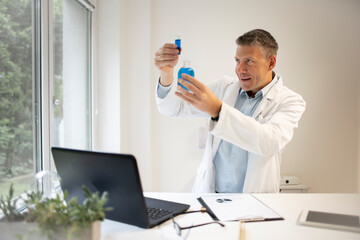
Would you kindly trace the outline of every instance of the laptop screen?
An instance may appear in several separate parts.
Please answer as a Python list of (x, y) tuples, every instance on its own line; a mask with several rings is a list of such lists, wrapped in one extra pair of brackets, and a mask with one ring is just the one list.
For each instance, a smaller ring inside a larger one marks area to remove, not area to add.
[(140, 224), (146, 225), (147, 218), (146, 207), (141, 184), (137, 165), (135, 157), (131, 155), (125, 154), (108, 153), (52, 147), (52, 152), (58, 173), (62, 179), (61, 186), (63, 190), (67, 190), (69, 194), (68, 201), (73, 197), (77, 197), (79, 203), (83, 203), (84, 195), (82, 185), (86, 185), (92, 192), (99, 191), (101, 193), (105, 191), (109, 192), (109, 203), (105, 206), (113, 207), (114, 210), (106, 213), (106, 218), (113, 220), (124, 222), (135, 225), (139, 225), (139, 220), (144, 222)]

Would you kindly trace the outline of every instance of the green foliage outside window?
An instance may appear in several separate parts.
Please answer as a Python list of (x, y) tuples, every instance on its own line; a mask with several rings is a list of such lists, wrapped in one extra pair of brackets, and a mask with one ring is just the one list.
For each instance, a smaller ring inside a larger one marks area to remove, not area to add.
[(0, 3), (0, 184), (19, 176), (28, 174), (34, 171), (33, 148), (33, 91), (32, 58), (32, 0), (1, 0)]

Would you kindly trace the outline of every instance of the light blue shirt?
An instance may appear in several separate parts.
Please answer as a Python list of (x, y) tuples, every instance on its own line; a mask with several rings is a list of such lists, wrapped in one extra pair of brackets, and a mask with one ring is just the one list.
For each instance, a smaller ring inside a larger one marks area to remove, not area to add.
[[(227, 193), (239, 193), (243, 192), (244, 181), (245, 179), (248, 160), (248, 152), (245, 150), (224, 140), (221, 140), (219, 147), (214, 159), (214, 164), (216, 172), (216, 176), (215, 187), (216, 192)], [(247, 116), (251, 116), (257, 107), (259, 103), (263, 97), (262, 91), (257, 92), (254, 98), (250, 98), (247, 93), (243, 90), (241, 90), (236, 101), (234, 108), (235, 108)]]
[[(228, 142), (221, 140), (221, 141), (214, 159), (213, 161), (214, 163), (216, 174), (215, 187), (215, 191), (221, 193), (242, 193), (245, 179), (248, 161), (248, 151)], [(268, 85), (256, 93), (254, 98), (249, 97), (245, 90), (240, 89), (240, 91), (234, 107), (235, 108), (244, 114), (248, 116), (252, 116), (254, 112), (263, 98), (272, 86), (274, 85), (275, 81), (271, 81)]]
[(163, 86), (159, 83), (158, 82), (157, 91), (158, 97), (161, 99), (165, 98), (170, 91), (172, 87), (172, 83), (170, 86)]

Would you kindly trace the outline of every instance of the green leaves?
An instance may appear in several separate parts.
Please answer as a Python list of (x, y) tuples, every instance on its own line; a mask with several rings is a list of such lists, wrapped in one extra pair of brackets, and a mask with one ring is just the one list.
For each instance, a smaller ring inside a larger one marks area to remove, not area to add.
[(70, 213), (70, 217), (71, 221), (77, 222), (84, 226), (88, 226), (92, 222), (97, 220), (101, 220), (101, 221), (105, 219), (105, 211), (109, 211), (113, 208), (104, 208), (104, 206), (108, 201), (108, 193), (104, 192), (100, 198), (99, 192), (91, 193), (89, 189), (85, 186), (83, 187), (85, 199), (81, 206), (77, 201), (76, 198), (71, 200), (68, 205), (72, 210)]
[(33, 171), (33, 161), (32, 157), (33, 153), (33, 100), (33, 82), (32, 75), (33, 68), (32, 61), (32, 0), (15, 1), (9, 0), (1, 0), (0, 3), (0, 178), (4, 179), (27, 174)]
[(0, 208), (2, 211), (5, 217), (3, 218), (7, 221), (11, 222), (24, 220), (24, 216), (20, 214), (17, 210), (17, 206), (16, 206), (18, 199), (19, 198), (17, 198), (13, 200), (14, 195), (14, 191), (13, 184), (11, 184), (9, 191), (9, 195), (5, 198), (2, 197), (4, 196), (1, 196), (0, 201)]

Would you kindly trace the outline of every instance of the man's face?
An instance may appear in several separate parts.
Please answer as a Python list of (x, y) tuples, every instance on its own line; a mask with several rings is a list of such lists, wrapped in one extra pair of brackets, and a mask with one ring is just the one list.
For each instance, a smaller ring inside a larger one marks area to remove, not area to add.
[(251, 93), (251, 96), (255, 96), (256, 93), (265, 86), (272, 80), (272, 69), (275, 67), (276, 57), (272, 55), (269, 59), (265, 59), (264, 55), (259, 46), (248, 46), (246, 45), (242, 46), (238, 45), (235, 58), (236, 62), (236, 66), (235, 71), (238, 77), (241, 84), (243, 90)]

